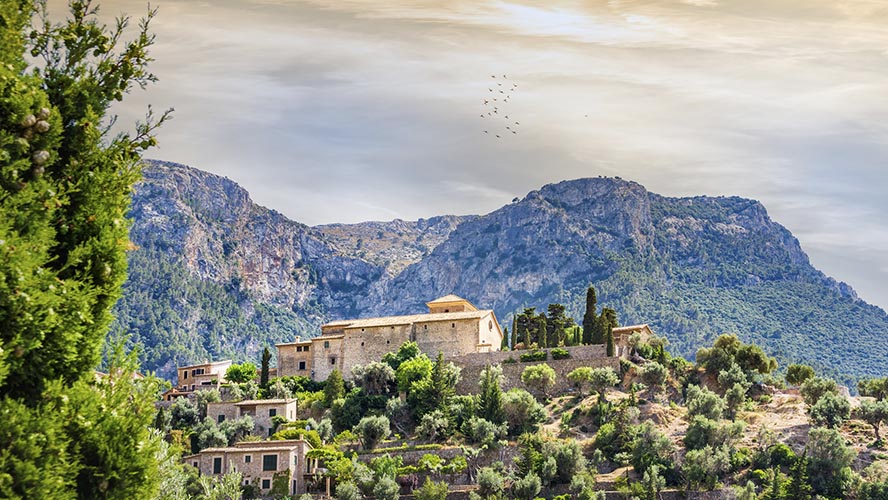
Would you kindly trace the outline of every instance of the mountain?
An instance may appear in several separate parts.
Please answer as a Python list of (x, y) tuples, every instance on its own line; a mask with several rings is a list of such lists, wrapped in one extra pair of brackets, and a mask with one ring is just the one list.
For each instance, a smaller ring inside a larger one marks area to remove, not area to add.
[(250, 202), (247, 192), (229, 180), (181, 165), (151, 161), (134, 195), (131, 238), (138, 248), (130, 255), (130, 276), (117, 309), (118, 326), (142, 346), (144, 366), (169, 377), (175, 365), (217, 357), (252, 358), (264, 344), (317, 334), (317, 325), (331, 319), (419, 312), (428, 299), (454, 292), (494, 311), (507, 327), (513, 314), (528, 306), (544, 309), (549, 302), (562, 302), (575, 318), (581, 319), (586, 287), (593, 283), (599, 293), (599, 304), (617, 309), (621, 324), (646, 323), (670, 341), (672, 351), (689, 357), (720, 333), (732, 332), (764, 346), (783, 362), (806, 362), (845, 381), (888, 373), (888, 314), (858, 298), (852, 289), (815, 269), (790, 231), (770, 219), (760, 202), (736, 197), (670, 198), (651, 193), (637, 183), (614, 178), (581, 179), (548, 185), (487, 215), (308, 227)]

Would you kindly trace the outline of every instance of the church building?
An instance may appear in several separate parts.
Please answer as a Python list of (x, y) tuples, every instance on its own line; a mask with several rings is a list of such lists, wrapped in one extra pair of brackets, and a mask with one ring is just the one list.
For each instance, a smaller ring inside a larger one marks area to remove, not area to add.
[(448, 295), (426, 303), (429, 312), (425, 314), (334, 321), (321, 326), (321, 335), (309, 340), (277, 345), (278, 376), (303, 375), (319, 381), (325, 380), (334, 369), (338, 369), (345, 378), (350, 378), (352, 367), (380, 360), (384, 354), (396, 350), (405, 341), (415, 341), (422, 352), (433, 358), (440, 352), (446, 357), (500, 350), (503, 333), (492, 310), (479, 310), (467, 300), (454, 295)]

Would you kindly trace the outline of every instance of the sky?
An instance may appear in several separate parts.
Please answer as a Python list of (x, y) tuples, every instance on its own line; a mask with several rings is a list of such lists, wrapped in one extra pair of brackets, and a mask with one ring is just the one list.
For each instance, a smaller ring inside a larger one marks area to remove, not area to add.
[[(181, 163), (229, 177), (247, 189), (255, 201), (306, 224), (421, 218), (444, 214), (484, 214), (551, 181), (602, 175), (637, 181), (653, 192), (669, 196), (736, 195), (760, 200), (774, 219), (791, 230), (818, 269), (853, 286), (864, 299), (888, 309), (888, 123), (888, 5), (882, 0), (614, 0), (522, 2), (475, 0), (444, 2), (423, 1), (153, 0), (159, 12), (153, 23), (156, 85), (136, 91), (114, 109), (123, 125), (140, 118), (149, 102), (159, 109), (175, 107), (174, 119), (159, 132), (160, 147), (148, 156)], [(102, 1), (102, 16), (145, 13), (144, 0)]]

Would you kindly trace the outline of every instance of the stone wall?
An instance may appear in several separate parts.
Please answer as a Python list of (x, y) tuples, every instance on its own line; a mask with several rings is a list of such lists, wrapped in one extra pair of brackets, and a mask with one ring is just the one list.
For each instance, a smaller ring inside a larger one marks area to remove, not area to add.
[[(488, 365), (499, 364), (503, 370), (504, 379), (502, 385), (503, 390), (508, 390), (514, 388), (524, 388), (521, 379), (521, 375), (525, 368), (537, 364), (546, 363), (555, 370), (556, 374), (555, 384), (551, 391), (555, 393), (569, 390), (572, 386), (566, 375), (578, 367), (587, 366), (595, 368), (610, 367), (619, 373), (620, 365), (618, 357), (606, 357), (605, 346), (599, 345), (569, 347), (565, 348), (570, 354), (571, 358), (556, 360), (552, 359), (551, 349), (542, 349), (549, 352), (548, 360), (537, 362), (521, 362), (519, 356), (527, 351), (503, 351), (473, 354), (453, 357), (448, 359), (462, 368), (460, 382), (456, 389), (459, 394), (477, 393), (479, 389), (480, 372)], [(518, 362), (503, 362), (512, 358)]]

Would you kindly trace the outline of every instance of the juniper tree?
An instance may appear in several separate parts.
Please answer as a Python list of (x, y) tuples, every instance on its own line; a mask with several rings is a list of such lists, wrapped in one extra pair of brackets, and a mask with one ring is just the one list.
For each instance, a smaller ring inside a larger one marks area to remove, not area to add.
[(261, 359), (260, 382), (259, 384), (262, 389), (267, 389), (269, 382), (269, 377), (271, 354), (267, 346), (266, 346), (263, 351)]

